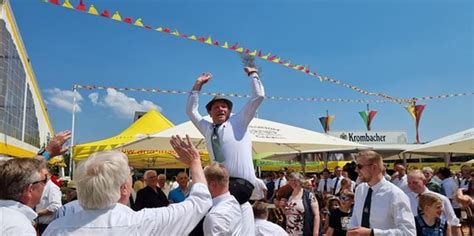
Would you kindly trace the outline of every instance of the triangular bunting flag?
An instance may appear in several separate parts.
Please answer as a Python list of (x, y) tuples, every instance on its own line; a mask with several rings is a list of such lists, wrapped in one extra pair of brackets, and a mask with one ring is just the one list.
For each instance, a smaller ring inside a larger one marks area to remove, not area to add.
[(95, 5), (90, 5), (88, 12), (89, 14), (98, 15), (99, 15), (98, 11), (97, 10), (94, 6)]
[(261, 58), (267, 60), (265, 59), (269, 59), (267, 58), (272, 54), (270, 53), (266, 54), (268, 55), (261, 56)]
[(158, 27), (156, 30), (156, 31), (161, 32), (163, 31), (162, 27)]
[(212, 44), (212, 40), (210, 36), (209, 36), (205, 42), (205, 43), (213, 45)]
[(85, 3), (84, 5), (83, 0), (80, 0), (79, 4), (76, 6), (76, 9), (80, 11), (85, 11), (86, 10)]
[(219, 46), (219, 42), (217, 41), (216, 40), (213, 44), (213, 45), (218, 46)]
[(135, 21), (134, 25), (142, 27), (144, 26), (142, 22), (142, 20), (143, 19), (139, 18)]
[(171, 32), (169, 28), (165, 28), (164, 27), (163, 32), (168, 33), (170, 33)]
[(206, 40), (205, 37), (202, 36), (198, 38), (198, 41), (203, 42)]
[(127, 17), (123, 19), (123, 22), (126, 23), (131, 24), (132, 23), (132, 19), (129, 17)]
[(222, 47), (223, 48), (228, 48), (228, 45), (227, 40)]
[(194, 40), (196, 40), (197, 39), (195, 35), (193, 35), (189, 37), (189, 39)]
[(50, 0), (49, 2), (56, 5), (59, 5), (59, 1), (57, 0)]
[(244, 52), (244, 49), (241, 47), (235, 50), (236, 51), (241, 53)]
[(253, 50), (255, 51), (249, 53), (250, 56), (256, 56), (257, 54), (257, 50)]
[(176, 29), (175, 31), (170, 34), (177, 36), (180, 36), (180, 34)]
[(238, 46), (238, 43), (237, 43), (233, 45), (228, 49), (235, 50), (236, 50)]
[(62, 7), (69, 8), (70, 9), (74, 9), (74, 8), (70, 2), (68, 1), (70, 0), (64, 0), (64, 4), (63, 2)]
[(122, 21), (121, 17), (118, 11), (115, 11), (115, 12), (112, 17), (113, 20)]
[(272, 60), (272, 62), (279, 63), (280, 62), (280, 58), (276, 58)]
[(108, 10), (104, 10), (101, 14), (101, 16), (106, 17), (110, 17), (110, 12), (109, 14)]

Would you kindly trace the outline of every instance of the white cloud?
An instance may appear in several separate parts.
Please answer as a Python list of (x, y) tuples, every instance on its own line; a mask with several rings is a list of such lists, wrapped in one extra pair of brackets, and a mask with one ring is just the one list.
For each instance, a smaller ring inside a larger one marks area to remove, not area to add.
[(98, 104), (102, 106), (107, 107), (111, 109), (118, 115), (122, 118), (130, 118), (134, 116), (135, 111), (147, 111), (151, 109), (155, 109), (161, 111), (161, 107), (148, 100), (144, 100), (139, 103), (135, 98), (129, 97), (123, 93), (117, 91), (117, 90), (109, 88), (107, 91), (107, 95), (100, 101), (98, 94), (94, 95), (89, 95), (89, 97), (94, 104)]
[(61, 109), (65, 110), (69, 112), (72, 112), (73, 102), (74, 95), (76, 98), (76, 112), (81, 112), (82, 110), (80, 106), (80, 103), (83, 99), (81, 95), (76, 91), (77, 92), (74, 92), (70, 90), (62, 90), (58, 88), (55, 88), (51, 89), (46, 89), (45, 92), (47, 95), (45, 102)]
[(98, 105), (99, 95), (99, 94), (95, 92), (88, 95), (89, 100), (90, 99), (93, 104), (94, 105)]

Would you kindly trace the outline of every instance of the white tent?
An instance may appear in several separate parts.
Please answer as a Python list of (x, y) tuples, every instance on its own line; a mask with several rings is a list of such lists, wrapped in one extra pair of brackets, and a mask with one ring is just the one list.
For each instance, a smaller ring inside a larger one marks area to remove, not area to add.
[[(306, 150), (310, 150), (334, 148), (362, 148), (366, 146), (359, 144), (316, 132), (284, 124), (262, 119), (254, 118), (249, 126), (249, 130), (252, 140), (254, 153), (275, 152), (302, 152)], [(123, 150), (172, 150), (169, 140), (172, 135), (179, 135), (182, 137), (189, 135), (198, 150), (206, 150), (205, 140), (201, 134), (190, 121), (188, 121), (153, 135), (124, 145), (116, 149)]]
[(444, 137), (408, 150), (405, 152), (416, 153), (457, 153), (474, 154), (474, 128), (472, 128)]

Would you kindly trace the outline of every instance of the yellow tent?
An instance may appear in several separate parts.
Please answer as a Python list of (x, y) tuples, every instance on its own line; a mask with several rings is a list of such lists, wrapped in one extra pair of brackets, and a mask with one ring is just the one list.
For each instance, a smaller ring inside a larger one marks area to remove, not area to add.
[(137, 120), (129, 127), (116, 136), (105, 139), (87, 143), (75, 145), (73, 148), (73, 160), (78, 161), (85, 159), (91, 154), (95, 152), (109, 150), (129, 142), (136, 140), (137, 136), (144, 135), (150, 135), (161, 131), (174, 126), (174, 124), (156, 110), (153, 109), (147, 112), (147, 113)]

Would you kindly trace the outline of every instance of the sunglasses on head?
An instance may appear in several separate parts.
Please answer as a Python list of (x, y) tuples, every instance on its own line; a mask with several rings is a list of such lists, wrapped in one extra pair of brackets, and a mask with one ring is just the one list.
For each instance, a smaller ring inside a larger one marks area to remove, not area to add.
[(41, 180), (35, 181), (30, 184), (34, 185), (39, 183), (43, 183), (45, 186), (48, 180), (48, 179), (45, 175), (45, 178)]

